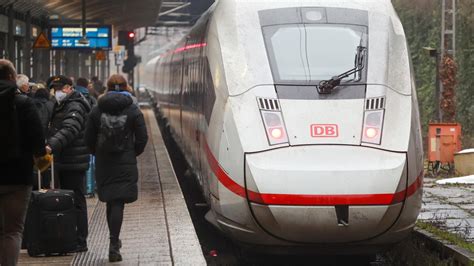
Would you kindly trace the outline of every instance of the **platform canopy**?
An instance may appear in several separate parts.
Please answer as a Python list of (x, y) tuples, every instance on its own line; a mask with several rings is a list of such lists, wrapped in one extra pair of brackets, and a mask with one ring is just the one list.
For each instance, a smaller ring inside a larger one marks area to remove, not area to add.
[(12, 6), (14, 10), (18, 11), (20, 13), (25, 13), (30, 12), (31, 16), (33, 17), (40, 18), (48, 15), (49, 13), (46, 9), (42, 7), (42, 5), (38, 3), (40, 1), (30, 0), (0, 0), (0, 7), (4, 13), (7, 8), (11, 6)]
[[(86, 8), (87, 20), (101, 22), (107, 24), (111, 24), (118, 29), (133, 29), (141, 27), (154, 25), (157, 20), (161, 5), (162, 0), (86, 0)], [(82, 17), (82, 0), (0, 0), (1, 6), (13, 5), (14, 10), (25, 13), (29, 11), (34, 16), (45, 16), (49, 17), (57, 15), (60, 20), (71, 21), (80, 21)]]
[[(199, 18), (201, 14), (210, 7), (214, 0), (85, 0), (86, 8), (86, 16), (87, 20), (102, 24), (109, 24), (113, 25), (115, 30), (131, 30), (142, 27), (158, 27), (162, 26), (169, 27), (190, 26)], [(0, 0), (0, 13), (5, 14), (10, 7), (19, 15), (20, 19), (29, 12), (33, 18), (38, 19), (47, 20), (52, 24), (58, 23), (63, 24), (80, 24), (82, 17), (82, 0)]]

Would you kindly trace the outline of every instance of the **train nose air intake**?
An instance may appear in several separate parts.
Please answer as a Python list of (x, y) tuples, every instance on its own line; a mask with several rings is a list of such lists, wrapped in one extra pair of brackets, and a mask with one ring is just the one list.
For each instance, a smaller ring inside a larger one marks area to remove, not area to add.
[(349, 226), (349, 206), (347, 205), (341, 205), (339, 206), (335, 206), (336, 213), (338, 226)]

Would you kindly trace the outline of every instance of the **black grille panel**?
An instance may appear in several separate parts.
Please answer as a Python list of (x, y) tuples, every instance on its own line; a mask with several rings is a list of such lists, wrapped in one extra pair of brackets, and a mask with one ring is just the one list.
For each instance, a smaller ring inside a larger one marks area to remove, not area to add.
[(385, 109), (385, 97), (379, 97), (377, 98), (372, 98), (366, 99), (366, 103), (365, 108), (367, 110), (378, 110)]
[(279, 101), (278, 103), (278, 99), (262, 98), (257, 98), (257, 101), (260, 109), (262, 110), (277, 111), (281, 111)]

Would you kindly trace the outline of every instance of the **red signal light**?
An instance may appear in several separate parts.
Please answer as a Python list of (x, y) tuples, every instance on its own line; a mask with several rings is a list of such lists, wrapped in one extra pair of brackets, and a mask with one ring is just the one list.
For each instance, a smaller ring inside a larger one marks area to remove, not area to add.
[(129, 32), (128, 35), (129, 38), (134, 38), (135, 37), (135, 33), (133, 32)]
[(370, 128), (366, 128), (366, 137), (371, 138), (375, 138), (378, 134), (378, 133), (377, 129), (369, 127)]
[(275, 139), (281, 139), (283, 136), (283, 132), (282, 128), (274, 128), (270, 130), (270, 132), (271, 136)]
[(267, 137), (270, 145), (277, 145), (279, 144), (288, 143), (288, 139), (285, 128), (284, 129), (284, 124), (281, 112), (277, 111), (270, 111), (262, 110), (262, 116)]

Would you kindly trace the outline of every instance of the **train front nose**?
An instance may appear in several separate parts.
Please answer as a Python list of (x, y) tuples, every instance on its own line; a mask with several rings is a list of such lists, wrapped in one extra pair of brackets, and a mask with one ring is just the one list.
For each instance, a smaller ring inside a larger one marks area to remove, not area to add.
[(401, 212), (407, 173), (405, 154), (355, 146), (318, 145), (293, 147), (246, 155), (246, 189), (253, 215), (263, 229), (273, 236), (289, 241), (309, 243), (344, 243), (364, 240), (375, 237), (389, 229), (394, 223)]

